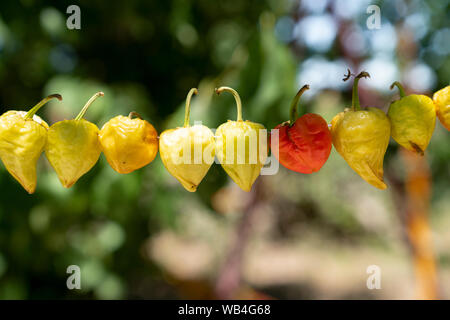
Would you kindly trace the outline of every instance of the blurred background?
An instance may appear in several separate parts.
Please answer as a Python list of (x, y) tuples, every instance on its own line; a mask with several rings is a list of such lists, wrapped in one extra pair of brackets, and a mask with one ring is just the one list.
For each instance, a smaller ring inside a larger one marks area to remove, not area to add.
[[(158, 155), (148, 167), (122, 176), (111, 169), (102, 155), (96, 166), (70, 189), (64, 189), (43, 155), (38, 163), (38, 188), (31, 196), (0, 166), (0, 298), (5, 299), (175, 299), (179, 298), (374, 299), (450, 298), (450, 135), (437, 120), (436, 129), (425, 157), (420, 158), (403, 151), (391, 140), (384, 162), (387, 191), (381, 191), (364, 182), (334, 150), (320, 172), (307, 176), (281, 168), (276, 175), (259, 177), (251, 193), (242, 192), (215, 163), (195, 193), (189, 193), (165, 170)], [(360, 81), (361, 106), (376, 106), (386, 111), (391, 101), (398, 99), (397, 90), (389, 90), (390, 83), (400, 79), (408, 92), (429, 95), (450, 83), (450, 2), (407, 0), (385, 1), (304, 0), (154, 1), (18, 1), (0, 1), (0, 110), (27, 110), (50, 92), (63, 94), (63, 102), (51, 102), (38, 112), (49, 124), (74, 117), (97, 90), (105, 93), (84, 116), (101, 127), (110, 118), (136, 110), (160, 132), (183, 124), (184, 100), (190, 88), (199, 87), (200, 94), (192, 99), (191, 123), (201, 121), (212, 129), (237, 116), (232, 95), (213, 96), (215, 86), (226, 85), (236, 88), (242, 97), (244, 118), (263, 124), (269, 129), (288, 119), (291, 99), (305, 82), (312, 86), (299, 103), (302, 111), (319, 113), (328, 121), (350, 104), (352, 84), (341, 81), (347, 69), (370, 72), (371, 78)], [(70, 30), (66, 27), (67, 7), (74, 4), (81, 8), (81, 30)], [(81, 290), (67, 290), (67, 266), (78, 265), (81, 269)], [(369, 290), (366, 285), (369, 265), (378, 265), (381, 271), (381, 290)], [(369, 29), (367, 7), (372, 4), (380, 6), (380, 29)]]

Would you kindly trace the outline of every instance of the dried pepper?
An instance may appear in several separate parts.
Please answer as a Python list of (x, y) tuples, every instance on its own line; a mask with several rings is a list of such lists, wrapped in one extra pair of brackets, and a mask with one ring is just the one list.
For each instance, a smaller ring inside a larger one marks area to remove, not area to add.
[(267, 140), (264, 126), (247, 120), (243, 122), (242, 115), (242, 105), (239, 95), (234, 89), (227, 87), (221, 87), (215, 90), (218, 95), (224, 91), (232, 93), (235, 99), (237, 108), (237, 120), (233, 121), (229, 120), (225, 123), (221, 124), (216, 131), (216, 154), (223, 168), (235, 183), (237, 183), (241, 189), (248, 192), (259, 175), (267, 157)]
[(405, 148), (423, 155), (431, 139), (435, 127), (436, 117), (436, 111), (433, 102), (428, 96), (413, 94), (406, 96), (405, 92), (401, 84), (396, 81), (391, 85), (391, 89), (396, 85), (400, 93), (400, 99), (391, 103), (388, 112), (388, 116), (391, 122), (391, 135), (395, 141)]
[(278, 146), (278, 153), (273, 153), (284, 167), (297, 172), (308, 174), (319, 171), (327, 160), (330, 154), (332, 146), (332, 138), (326, 121), (319, 115), (311, 113), (305, 114), (300, 117), (298, 115), (297, 106), (300, 98), (304, 91), (309, 89), (309, 85), (305, 85), (299, 91), (292, 102), (290, 112), (290, 120), (283, 123), (275, 127), (279, 132), (279, 137), (278, 141), (271, 141), (272, 146)]
[(357, 172), (362, 178), (372, 185), (380, 189), (386, 189), (387, 187), (383, 180), (383, 164), (384, 156), (386, 152), (390, 137), (390, 121), (383, 111), (377, 108), (370, 107), (365, 110), (361, 110), (358, 94), (358, 85), (359, 79), (370, 77), (367, 72), (362, 72), (355, 77), (353, 86), (352, 103), (352, 109), (348, 108), (334, 117), (331, 123), (332, 125), (331, 129), (333, 144), (340, 155), (344, 158), (351, 168)]
[(433, 101), (435, 105), (437, 115), (442, 124), (446, 129), (450, 131), (450, 86), (446, 86), (446, 87), (434, 93), (433, 97)]
[(197, 124), (193, 126), (189, 125), (190, 106), (191, 96), (198, 93), (197, 88), (192, 88), (189, 92), (186, 99), (184, 126), (164, 131), (160, 136), (159, 146), (161, 159), (165, 167), (183, 186), (187, 190), (191, 192), (195, 192), (214, 161), (215, 146), (214, 135), (210, 129), (203, 125)]
[(104, 95), (103, 92), (99, 92), (90, 98), (75, 119), (59, 121), (52, 125), (49, 129), (47, 143), (45, 147), (45, 153), (51, 165), (55, 170), (61, 183), (64, 187), (68, 188), (75, 184), (79, 178), (89, 171), (96, 163), (101, 153), (101, 149), (98, 134), (99, 130), (96, 125), (84, 119), (83, 116), (91, 104), (99, 97)]
[(35, 190), (37, 182), (36, 164), (40, 156), (43, 151), (47, 141), (48, 124), (35, 114), (45, 103), (54, 98), (62, 101), (62, 97), (58, 94), (53, 94), (44, 99), (27, 112), (21, 111), (8, 111), (0, 117), (0, 157), (9, 173), (19, 182), (28, 193), (32, 194)]
[(99, 139), (102, 150), (108, 162), (113, 169), (119, 173), (126, 174), (134, 171), (152, 162), (156, 156), (158, 149), (158, 144), (157, 133), (154, 127), (148, 122), (142, 119), (140, 115), (135, 112), (131, 112), (128, 117), (122, 116), (118, 116), (113, 118), (106, 123), (99, 132)]

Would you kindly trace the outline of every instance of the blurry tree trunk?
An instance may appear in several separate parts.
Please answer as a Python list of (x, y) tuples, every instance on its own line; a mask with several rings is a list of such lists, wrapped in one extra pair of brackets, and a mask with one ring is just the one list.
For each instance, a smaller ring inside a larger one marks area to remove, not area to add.
[(430, 181), (430, 173), (426, 158), (401, 148), (399, 153), (405, 168), (405, 178), (403, 183), (391, 172), (390, 177), (393, 182), (394, 192), (394, 197), (400, 218), (405, 228), (406, 239), (410, 247), (414, 265), (414, 269), (416, 277), (416, 294), (418, 299), (438, 299), (438, 292), (437, 273), (430, 228), (428, 220), (429, 205), (431, 184)]
[(236, 228), (235, 238), (224, 264), (222, 267), (216, 282), (215, 289), (216, 296), (220, 299), (231, 299), (237, 292), (237, 291), (241, 286), (241, 275), (242, 259), (247, 242), (251, 233), (251, 229), (254, 213), (259, 200), (261, 199), (262, 182), (260, 177), (254, 184), (250, 195), (251, 199), (245, 208), (242, 216)]
[(406, 172), (405, 184), (407, 208), (406, 217), (406, 225), (408, 238), (411, 244), (417, 282), (417, 293), (419, 298), (426, 299), (435, 299), (438, 297), (437, 278), (437, 274), (430, 229), (428, 221), (428, 216), (431, 184), (430, 181), (430, 171), (425, 157), (402, 149), (401, 156), (405, 164)]

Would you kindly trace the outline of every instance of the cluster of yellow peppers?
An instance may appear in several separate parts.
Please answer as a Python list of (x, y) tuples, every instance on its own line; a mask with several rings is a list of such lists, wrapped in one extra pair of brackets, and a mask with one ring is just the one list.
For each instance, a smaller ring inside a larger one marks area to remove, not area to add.
[(94, 100), (104, 94), (98, 91), (85, 105), (75, 119), (60, 121), (49, 127), (47, 123), (35, 114), (46, 102), (53, 98), (62, 99), (60, 95), (56, 94), (48, 96), (26, 113), (22, 111), (8, 111), (0, 117), (0, 157), (6, 168), (11, 174), (30, 194), (34, 192), (37, 185), (36, 164), (40, 156), (44, 151), (49, 162), (56, 172), (62, 185), (67, 188), (71, 187), (82, 176), (96, 164), (102, 151), (104, 152), (110, 165), (119, 173), (128, 173), (149, 163), (155, 158), (157, 151), (157, 133), (151, 124), (144, 120), (132, 118), (134, 113), (127, 117), (118, 116), (107, 122), (100, 131), (95, 124), (83, 119), (85, 113)]
[[(259, 129), (265, 128), (259, 124), (242, 120), (241, 102), (238, 94), (233, 88), (221, 87), (216, 92), (230, 91), (235, 97), (238, 111), (238, 121), (229, 121), (218, 128), (215, 136), (208, 127), (201, 125), (189, 126), (190, 102), (192, 95), (197, 94), (197, 89), (191, 89), (186, 100), (185, 122), (183, 127), (167, 130), (161, 133), (159, 140), (155, 128), (135, 112), (131, 112), (128, 117), (118, 116), (110, 120), (99, 130), (97, 126), (82, 118), (93, 101), (104, 94), (100, 92), (96, 93), (85, 105), (75, 119), (60, 121), (50, 126), (35, 114), (45, 103), (54, 98), (63, 99), (58, 93), (48, 96), (27, 112), (21, 111), (9, 111), (0, 116), (0, 158), (9, 172), (24, 188), (30, 194), (34, 192), (37, 184), (36, 165), (40, 155), (44, 152), (50, 164), (55, 170), (62, 185), (67, 188), (75, 184), (79, 178), (89, 171), (96, 163), (103, 152), (110, 166), (119, 173), (126, 174), (141, 168), (154, 160), (159, 146), (161, 158), (165, 167), (188, 191), (194, 192), (217, 156), (226, 172), (243, 190), (250, 191), (252, 185), (258, 176), (266, 160), (267, 152), (254, 163), (242, 161), (235, 165), (235, 161), (227, 161), (226, 143), (230, 140), (237, 145), (245, 144), (249, 131), (255, 131), (258, 139), (258, 149), (261, 135)], [(260, 143), (263, 147), (267, 148), (266, 144)], [(246, 159), (250, 157), (248, 149)]]
[[(216, 155), (224, 169), (234, 182), (238, 184), (244, 191), (250, 191), (253, 184), (259, 175), (267, 156), (267, 142), (262, 135), (260, 129), (264, 129), (263, 125), (242, 119), (242, 105), (239, 95), (234, 89), (227, 87), (221, 87), (216, 90), (217, 95), (225, 91), (232, 93), (235, 99), (237, 108), (237, 121), (229, 120), (218, 127), (214, 135), (210, 128), (202, 125), (189, 126), (190, 101), (193, 94), (197, 94), (197, 89), (191, 89), (186, 100), (185, 117), (184, 126), (176, 129), (165, 130), (161, 135), (159, 143), (160, 151), (160, 156), (165, 167), (183, 186), (187, 191), (194, 192), (210, 168)], [(254, 150), (255, 154), (262, 155), (253, 162), (248, 159), (252, 156), (248, 141), (253, 132), (258, 150)], [(227, 144), (233, 151), (233, 159), (227, 159)], [(243, 154), (236, 151), (240, 145), (246, 146)]]
[[(450, 85), (436, 92), (432, 99), (424, 95), (413, 94), (406, 96), (402, 85), (397, 81), (392, 84), (391, 88), (398, 87), (400, 94), (400, 99), (391, 103), (387, 115), (381, 109), (369, 107), (365, 110), (361, 110), (358, 95), (358, 79), (371, 77), (367, 72), (362, 72), (355, 77), (353, 86), (352, 105), (351, 109), (347, 109), (334, 117), (331, 123), (331, 128), (333, 143), (336, 149), (347, 162), (351, 168), (357, 172), (362, 178), (372, 185), (380, 189), (388, 188), (383, 179), (383, 162), (390, 136), (401, 146), (418, 154), (423, 155), (430, 141), (435, 128), (436, 116), (438, 116), (444, 126), (450, 131)], [(351, 75), (350, 71), (344, 81), (348, 79)]]
[[(141, 168), (154, 160), (159, 149), (161, 159), (166, 169), (190, 192), (194, 192), (217, 157), (226, 173), (245, 191), (249, 191), (259, 175), (267, 157), (267, 140), (262, 134), (263, 125), (242, 119), (242, 108), (239, 94), (231, 87), (219, 87), (215, 93), (230, 92), (234, 96), (237, 108), (237, 120), (224, 122), (214, 133), (206, 126), (197, 124), (193, 126), (189, 125), (190, 102), (193, 95), (198, 93), (197, 88), (190, 89), (186, 99), (184, 126), (162, 132), (159, 138), (154, 127), (135, 112), (131, 112), (128, 117), (118, 116), (110, 120), (99, 130), (97, 126), (82, 118), (94, 100), (104, 94), (99, 91), (86, 103), (76, 118), (57, 122), (50, 126), (35, 114), (45, 103), (54, 98), (63, 100), (58, 94), (48, 96), (28, 111), (9, 111), (0, 116), (0, 158), (9, 172), (30, 194), (34, 192), (37, 185), (36, 164), (43, 151), (63, 186), (69, 188), (94, 166), (103, 152), (110, 166), (119, 173), (126, 174)], [(400, 99), (391, 103), (387, 115), (378, 108), (361, 109), (358, 96), (358, 80), (369, 77), (367, 72), (362, 72), (355, 77), (353, 86), (352, 107), (336, 115), (331, 122), (332, 142), (338, 152), (357, 173), (370, 184), (380, 189), (388, 188), (383, 179), (383, 161), (390, 137), (405, 148), (423, 155), (429, 143), (434, 130), (437, 116), (446, 129), (450, 131), (450, 85), (434, 93), (433, 100), (423, 95), (406, 95), (400, 83), (396, 82), (390, 88), (397, 86), (400, 92)], [(249, 136), (257, 137), (256, 161), (248, 161), (252, 156), (248, 146)], [(234, 150), (234, 159), (227, 159), (227, 146)], [(246, 147), (243, 155), (236, 151), (240, 144)]]

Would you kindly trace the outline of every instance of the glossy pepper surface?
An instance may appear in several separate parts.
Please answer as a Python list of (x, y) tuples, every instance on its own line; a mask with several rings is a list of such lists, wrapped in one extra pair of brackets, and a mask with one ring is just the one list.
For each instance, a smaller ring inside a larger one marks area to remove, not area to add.
[(340, 155), (344, 158), (351, 168), (355, 171), (365, 180), (372, 185), (380, 189), (386, 189), (387, 187), (383, 180), (383, 163), (384, 157), (390, 138), (390, 121), (383, 111), (377, 108), (370, 107), (365, 110), (361, 110), (358, 95), (358, 82), (360, 78), (370, 76), (365, 72), (361, 72), (354, 80), (352, 100), (352, 108), (338, 114), (333, 119), (331, 123), (331, 129), (333, 144)]
[(291, 105), (290, 120), (275, 127), (279, 132), (279, 139), (271, 142), (272, 146), (278, 145), (278, 154), (275, 152), (274, 154), (283, 166), (293, 171), (308, 174), (319, 171), (327, 160), (330, 154), (332, 146), (332, 141), (331, 134), (326, 121), (319, 115), (311, 113), (298, 117), (297, 106), (300, 97), (305, 90), (309, 89), (309, 85), (305, 85), (298, 92)]
[(237, 108), (237, 121), (233, 121), (229, 120), (225, 123), (221, 124), (216, 131), (216, 155), (222, 166), (225, 171), (238, 186), (245, 191), (250, 191), (253, 184), (259, 175), (267, 157), (267, 137), (265, 133), (265, 129), (263, 125), (242, 119), (242, 107), (239, 95), (234, 89), (227, 87), (221, 87), (216, 90), (217, 95), (224, 91), (232, 93), (235, 99)]
[(119, 173), (126, 174), (134, 171), (152, 162), (156, 156), (158, 149), (158, 141), (156, 129), (150, 123), (142, 119), (136, 112), (131, 112), (128, 117), (120, 116), (115, 117), (105, 123), (99, 133), (99, 139), (102, 150), (108, 162), (113, 169)]
[(391, 135), (395, 141), (405, 148), (423, 155), (431, 139), (435, 127), (436, 117), (436, 111), (433, 101), (428, 97), (424, 95), (419, 95), (413, 94), (406, 96), (403, 88), (399, 82), (394, 82), (391, 87), (397, 86), (400, 93), (400, 99), (391, 103), (388, 112), (388, 116), (391, 123)]
[(440, 121), (445, 128), (450, 131), (450, 86), (446, 86), (446, 87), (434, 93), (433, 97), (433, 101), (435, 105), (437, 115)]
[(35, 190), (37, 182), (36, 164), (40, 156), (44, 149), (47, 139), (48, 124), (35, 114), (46, 102), (53, 98), (62, 99), (61, 95), (55, 94), (49, 96), (41, 101), (28, 112), (20, 111), (8, 111), (0, 117), (0, 157), (9, 173), (19, 182), (28, 193), (32, 194)]
[(88, 108), (94, 100), (100, 96), (104, 96), (102, 92), (98, 92), (88, 101), (75, 119), (59, 121), (51, 126), (48, 131), (48, 137), (45, 149), (45, 153), (51, 165), (55, 170), (62, 185), (67, 188), (71, 187), (82, 176), (94, 166), (100, 155), (101, 149), (98, 137), (99, 128), (96, 125), (82, 118)]
[(168, 172), (178, 180), (187, 191), (195, 192), (214, 161), (215, 146), (214, 135), (210, 129), (203, 125), (197, 124), (193, 126), (189, 126), (190, 103), (192, 95), (197, 94), (199, 90), (192, 88), (189, 92), (186, 99), (184, 126), (162, 132), (159, 140), (160, 156), (163, 163)]

